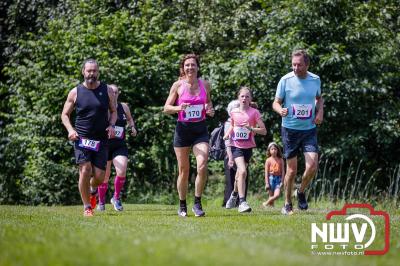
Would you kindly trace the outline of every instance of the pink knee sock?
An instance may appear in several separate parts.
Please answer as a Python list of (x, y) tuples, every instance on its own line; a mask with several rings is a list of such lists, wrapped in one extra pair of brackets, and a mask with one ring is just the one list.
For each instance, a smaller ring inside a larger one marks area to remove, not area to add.
[(99, 204), (105, 204), (105, 197), (108, 187), (108, 183), (103, 183), (98, 186), (98, 192)]
[(115, 188), (114, 197), (115, 199), (119, 199), (120, 193), (124, 185), (126, 178), (121, 176), (116, 176), (114, 182), (114, 190)]

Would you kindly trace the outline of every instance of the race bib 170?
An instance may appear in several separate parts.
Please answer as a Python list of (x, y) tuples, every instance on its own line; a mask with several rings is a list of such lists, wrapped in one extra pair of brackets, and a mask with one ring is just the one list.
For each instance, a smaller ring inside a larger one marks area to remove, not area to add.
[(202, 114), (204, 107), (201, 103), (200, 105), (192, 105), (188, 106), (185, 110), (185, 118), (183, 119), (187, 120), (194, 119), (198, 119), (202, 117)]

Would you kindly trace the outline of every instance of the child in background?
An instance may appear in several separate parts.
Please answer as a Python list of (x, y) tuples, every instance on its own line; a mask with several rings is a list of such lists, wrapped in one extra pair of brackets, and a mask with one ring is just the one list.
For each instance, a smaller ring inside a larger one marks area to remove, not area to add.
[(274, 202), (280, 195), (280, 188), (282, 184), (282, 179), (285, 175), (284, 166), (284, 161), (282, 157), (282, 153), (279, 147), (275, 142), (271, 142), (268, 146), (267, 151), (267, 158), (265, 162), (265, 188), (269, 195), (268, 200), (263, 203), (263, 207), (274, 207)]

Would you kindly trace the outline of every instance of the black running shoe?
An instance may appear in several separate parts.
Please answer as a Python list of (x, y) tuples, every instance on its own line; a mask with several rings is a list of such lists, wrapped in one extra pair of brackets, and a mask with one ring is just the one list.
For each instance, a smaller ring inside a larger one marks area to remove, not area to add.
[(308, 208), (308, 204), (307, 202), (305, 193), (301, 193), (298, 191), (297, 191), (298, 207), (301, 210), (307, 210)]

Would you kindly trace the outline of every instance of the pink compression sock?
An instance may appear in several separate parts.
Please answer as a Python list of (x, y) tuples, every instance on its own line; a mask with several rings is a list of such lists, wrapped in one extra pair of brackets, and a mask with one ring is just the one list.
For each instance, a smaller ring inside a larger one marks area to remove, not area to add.
[(105, 204), (105, 197), (108, 187), (108, 183), (103, 183), (98, 186), (98, 192), (99, 204)]
[(120, 193), (124, 185), (126, 178), (121, 176), (117, 176), (115, 177), (114, 186), (115, 191), (114, 193), (114, 197), (115, 199), (119, 199)]

